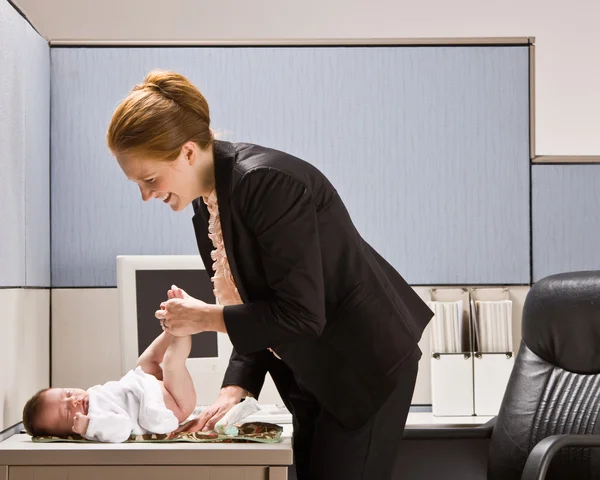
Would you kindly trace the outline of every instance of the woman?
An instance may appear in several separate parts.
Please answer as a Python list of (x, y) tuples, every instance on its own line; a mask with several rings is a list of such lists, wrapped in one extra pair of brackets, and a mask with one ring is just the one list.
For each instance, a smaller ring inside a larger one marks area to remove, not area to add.
[(216, 141), (210, 129), (209, 106), (200, 92), (185, 77), (171, 72), (152, 72), (117, 106), (108, 131), (108, 145), (127, 177), (138, 184), (143, 200), (160, 199), (179, 212), (192, 202), (195, 214), (193, 222), (200, 254), (213, 281), (217, 305), (209, 305), (188, 295), (175, 299), (175, 287), (156, 314), (167, 331), (175, 336), (210, 331), (227, 332), (234, 348), (218, 399), (201, 417), (185, 428), (193, 431), (210, 429), (229, 409), (248, 394), (258, 396), (268, 371), (294, 420), (294, 452), (298, 479), (356, 479), (385, 480), (391, 477), (414, 388), (420, 351), (417, 343), (432, 314), (403, 278), (360, 237), (334, 187), (315, 167), (288, 154), (256, 145)]

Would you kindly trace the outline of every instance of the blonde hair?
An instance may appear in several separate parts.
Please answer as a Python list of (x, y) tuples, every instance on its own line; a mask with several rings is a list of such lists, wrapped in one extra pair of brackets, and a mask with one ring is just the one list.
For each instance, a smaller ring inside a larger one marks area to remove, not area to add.
[(200, 92), (186, 77), (173, 72), (154, 70), (147, 75), (142, 84), (135, 85), (132, 91), (117, 107), (112, 117), (107, 134), (108, 147), (114, 155), (138, 155), (160, 160), (175, 160), (180, 153), (181, 148), (187, 141), (194, 141), (200, 148), (205, 149), (213, 143), (213, 134), (210, 128), (209, 106), (205, 98)]

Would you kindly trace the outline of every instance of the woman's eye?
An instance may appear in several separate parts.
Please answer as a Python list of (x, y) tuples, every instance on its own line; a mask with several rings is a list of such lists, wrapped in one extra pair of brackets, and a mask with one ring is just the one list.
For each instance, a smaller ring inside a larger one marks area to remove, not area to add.
[(152, 178), (145, 181), (150, 184), (151, 184), (155, 182), (155, 178)]

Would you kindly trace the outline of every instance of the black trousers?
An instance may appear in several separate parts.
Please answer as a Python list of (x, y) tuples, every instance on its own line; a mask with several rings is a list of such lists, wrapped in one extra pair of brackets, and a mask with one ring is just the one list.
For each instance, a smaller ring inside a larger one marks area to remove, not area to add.
[(297, 480), (391, 480), (413, 394), (419, 364), (413, 366), (405, 368), (398, 376), (397, 387), (377, 413), (363, 426), (355, 430), (347, 430), (330, 414), (320, 406), (312, 394), (300, 385), (287, 385), (288, 396), (286, 404), (293, 414), (294, 422), (293, 447)]

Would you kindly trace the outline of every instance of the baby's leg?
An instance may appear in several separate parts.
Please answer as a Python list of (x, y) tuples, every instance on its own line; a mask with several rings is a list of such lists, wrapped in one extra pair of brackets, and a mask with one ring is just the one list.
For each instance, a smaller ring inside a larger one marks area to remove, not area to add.
[(137, 366), (140, 366), (145, 373), (155, 376), (159, 380), (163, 380), (163, 373), (160, 365), (163, 361), (165, 354), (173, 339), (173, 336), (165, 332), (164, 332), (156, 338), (146, 349), (140, 356), (138, 359)]
[(173, 337), (172, 341), (165, 353), (162, 368), (165, 405), (173, 412), (180, 422), (184, 421), (194, 410), (196, 406), (196, 394), (192, 379), (185, 363), (191, 350), (192, 340), (190, 335), (185, 337)]

